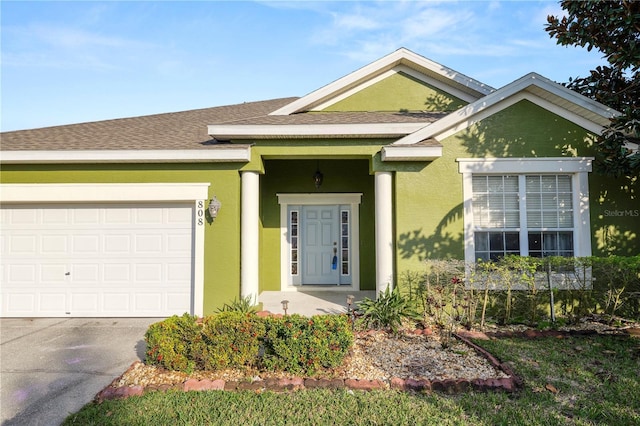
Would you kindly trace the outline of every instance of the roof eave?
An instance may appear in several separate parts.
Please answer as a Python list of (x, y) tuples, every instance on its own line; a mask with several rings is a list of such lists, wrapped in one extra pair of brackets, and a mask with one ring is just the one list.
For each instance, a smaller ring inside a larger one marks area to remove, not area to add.
[(199, 149), (189, 150), (34, 150), (4, 151), (0, 152), (0, 164), (26, 164), (95, 163), (187, 163), (210, 162), (248, 162), (252, 159), (250, 146), (246, 146), (236, 146), (232, 148), (220, 148), (204, 150)]
[(208, 125), (208, 135), (218, 140), (247, 139), (245, 140), (258, 139), (307, 138), (339, 138), (343, 137), (362, 138), (394, 138), (403, 137), (429, 125), (429, 123), (423, 122), (419, 123), (380, 123), (358, 124), (322, 124), (300, 125)]

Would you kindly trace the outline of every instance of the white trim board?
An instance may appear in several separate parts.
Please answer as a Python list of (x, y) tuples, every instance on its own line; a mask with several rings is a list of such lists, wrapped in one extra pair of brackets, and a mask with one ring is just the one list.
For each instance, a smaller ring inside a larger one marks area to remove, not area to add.
[(312, 138), (316, 137), (329, 138), (354, 137), (361, 138), (383, 137), (388, 138), (403, 137), (429, 125), (429, 121), (419, 123), (380, 123), (358, 124), (320, 124), (298, 125), (208, 125), (208, 131), (209, 135), (219, 140), (240, 139), (296, 138)]
[(251, 149), (247, 145), (231, 148), (219, 148), (204, 150), (82, 150), (57, 150), (53, 151), (37, 150), (5, 151), (0, 152), (0, 163), (5, 164), (92, 163), (163, 163), (186, 162), (249, 162), (251, 158)]
[[(204, 310), (204, 270), (205, 226), (198, 226), (197, 221), (199, 210), (203, 210), (208, 198), (208, 190), (210, 183), (138, 183), (104, 184), (0, 184), (0, 200), (2, 204), (32, 203), (45, 204), (72, 202), (77, 203), (104, 202), (127, 202), (134, 203), (156, 201), (193, 203), (194, 209), (194, 234), (193, 297), (193, 314), (201, 316)], [(201, 207), (197, 204), (202, 201)]]

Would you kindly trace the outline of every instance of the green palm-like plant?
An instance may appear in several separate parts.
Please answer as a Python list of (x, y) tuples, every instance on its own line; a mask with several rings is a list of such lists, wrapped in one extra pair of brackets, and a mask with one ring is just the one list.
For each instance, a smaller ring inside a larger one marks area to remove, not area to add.
[(358, 303), (358, 309), (363, 323), (365, 327), (375, 329), (385, 329), (390, 330), (395, 333), (401, 327), (403, 319), (420, 320), (422, 317), (414, 308), (409, 300), (400, 293), (397, 287), (392, 290), (388, 288), (375, 300), (366, 298)]

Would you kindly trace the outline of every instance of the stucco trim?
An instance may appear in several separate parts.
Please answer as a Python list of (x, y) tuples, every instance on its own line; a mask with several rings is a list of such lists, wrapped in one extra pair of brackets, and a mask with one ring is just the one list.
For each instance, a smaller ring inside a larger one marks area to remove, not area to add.
[(204, 310), (204, 273), (205, 225), (198, 225), (198, 215), (204, 212), (204, 207), (207, 202), (210, 183), (134, 183), (109, 184), (98, 183), (94, 184), (0, 184), (0, 203), (66, 203), (71, 202), (78, 203), (101, 202), (128, 202), (135, 203), (156, 201), (163, 202), (189, 202), (193, 204), (194, 210), (194, 242), (193, 301), (193, 314), (201, 316)]
[(465, 90), (474, 96), (479, 97), (486, 95), (496, 90), (463, 74), (430, 60), (407, 49), (401, 48), (382, 58), (359, 69), (271, 113), (269, 115), (288, 115), (298, 112), (305, 111), (336, 96), (377, 76), (400, 64), (403, 64), (420, 72), (434, 77), (443, 81), (449, 81), (451, 86), (458, 86), (460, 90)]
[(82, 150), (57, 150), (53, 151), (45, 150), (2, 151), (0, 158), (0, 164), (24, 164), (91, 163), (149, 163), (202, 162), (249, 162), (251, 158), (251, 148), (247, 146), (228, 148), (216, 148), (204, 150)]
[(288, 205), (351, 205), (351, 211), (352, 247), (352, 281), (351, 285), (330, 286), (332, 285), (312, 287), (314, 291), (360, 291), (360, 262), (359, 243), (360, 239), (359, 232), (360, 213), (359, 213), (362, 193), (323, 193), (319, 194), (309, 193), (292, 193), (290, 194), (276, 194), (280, 208), (280, 230), (281, 264), (280, 268), (281, 284), (280, 291), (309, 291), (308, 287), (294, 285), (289, 273), (290, 257), (290, 243), (287, 237), (288, 229)]
[(382, 161), (388, 162), (391, 161), (432, 161), (442, 156), (443, 152), (442, 146), (387, 146), (382, 148), (381, 153)]

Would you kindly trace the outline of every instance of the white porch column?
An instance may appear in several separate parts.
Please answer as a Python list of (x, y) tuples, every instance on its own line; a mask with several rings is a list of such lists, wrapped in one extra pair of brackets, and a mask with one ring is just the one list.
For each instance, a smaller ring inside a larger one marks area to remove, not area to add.
[(246, 298), (248, 295), (254, 303), (258, 303), (259, 278), (259, 172), (249, 171), (241, 173), (241, 288), (241, 297)]
[(394, 274), (393, 267), (393, 215), (392, 192), (392, 178), (393, 176), (391, 172), (375, 172), (375, 237), (376, 259), (376, 297), (389, 286), (393, 288), (393, 278)]

